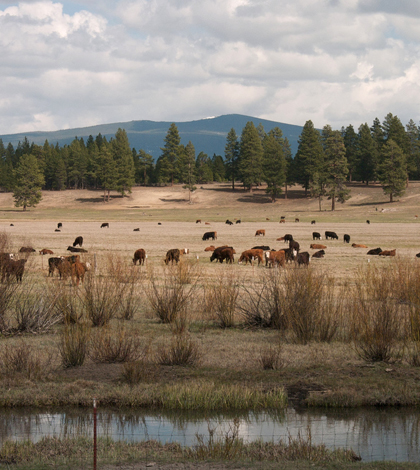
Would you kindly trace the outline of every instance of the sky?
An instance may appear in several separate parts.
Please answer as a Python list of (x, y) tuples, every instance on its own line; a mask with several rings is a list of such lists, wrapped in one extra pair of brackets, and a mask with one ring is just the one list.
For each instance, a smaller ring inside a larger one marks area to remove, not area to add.
[(376, 117), (382, 122), (388, 112), (398, 116), (404, 125), (411, 119), (418, 124), (420, 120), (420, 1), (414, 0), (133, 0), (26, 1), (17, 3), (0, 0), (0, 134), (36, 131), (49, 131), (131, 120), (187, 121), (234, 113), (299, 125), (311, 120), (318, 129), (329, 123), (334, 130), (352, 124), (356, 130), (362, 122), (371, 125)]

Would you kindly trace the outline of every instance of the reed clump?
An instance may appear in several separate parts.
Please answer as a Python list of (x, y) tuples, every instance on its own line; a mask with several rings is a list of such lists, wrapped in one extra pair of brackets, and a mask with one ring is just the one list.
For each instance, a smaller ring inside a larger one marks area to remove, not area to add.
[(263, 370), (277, 370), (281, 369), (284, 365), (284, 360), (282, 356), (282, 347), (281, 343), (273, 345), (268, 345), (261, 347), (258, 360), (259, 365), (261, 366)]
[(156, 356), (156, 362), (161, 365), (196, 366), (201, 362), (202, 354), (198, 345), (191, 337), (188, 333), (182, 332), (184, 333), (176, 333), (172, 335), (171, 341), (168, 346), (161, 346)]
[(233, 271), (229, 270), (227, 273), (225, 272), (218, 276), (215, 285), (211, 285), (209, 291), (209, 297), (211, 300), (211, 308), (217, 320), (218, 325), (222, 328), (227, 328), (235, 326), (235, 313), (236, 315), (238, 297), (240, 292), (240, 281)]

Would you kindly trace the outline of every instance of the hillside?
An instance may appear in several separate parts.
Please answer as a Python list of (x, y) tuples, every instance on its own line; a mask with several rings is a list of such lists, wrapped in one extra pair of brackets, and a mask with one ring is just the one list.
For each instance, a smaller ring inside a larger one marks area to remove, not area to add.
[[(9, 142), (15, 147), (27, 137), (30, 143), (41, 145), (47, 140), (54, 145), (57, 143), (61, 146), (68, 144), (76, 137), (86, 139), (91, 135), (95, 137), (100, 133), (108, 139), (114, 136), (119, 127), (126, 130), (131, 147), (134, 147), (137, 151), (141, 149), (152, 155), (155, 159), (161, 155), (161, 148), (164, 144), (164, 139), (171, 123), (142, 120), (137, 121), (103, 124), (94, 126), (47, 132), (34, 132), (0, 135), (4, 145), (7, 146)], [(267, 132), (275, 127), (281, 128), (285, 137), (287, 137), (291, 145), (292, 153), (296, 154), (298, 139), (303, 127), (242, 115), (232, 114), (217, 117), (186, 122), (176, 122), (181, 138), (181, 143), (185, 145), (190, 141), (194, 144), (197, 155), (201, 150), (211, 156), (215, 154), (224, 156), (224, 150), (226, 143), (226, 137), (231, 128), (234, 128), (239, 137), (248, 120), (253, 121), (256, 127), (261, 123)]]

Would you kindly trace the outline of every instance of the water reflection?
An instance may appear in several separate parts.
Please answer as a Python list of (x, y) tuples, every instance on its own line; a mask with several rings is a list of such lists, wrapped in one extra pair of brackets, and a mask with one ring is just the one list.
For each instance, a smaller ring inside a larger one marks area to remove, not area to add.
[[(363, 461), (382, 460), (409, 461), (420, 462), (420, 439), (419, 428), (420, 414), (418, 410), (396, 409), (322, 410), (298, 410), (290, 409), (280, 412), (275, 411), (215, 414), (141, 411), (125, 410), (97, 409), (98, 436), (108, 436), (115, 440), (136, 441), (154, 439), (163, 443), (178, 442), (183, 446), (195, 444), (196, 434), (208, 435), (210, 428), (223, 435), (232, 425), (235, 418), (239, 420), (239, 435), (247, 442), (256, 440), (269, 441), (287, 440), (289, 436), (297, 436), (299, 432), (305, 434), (309, 428), (314, 444), (324, 443), (328, 448), (351, 448), (362, 457)], [(13, 410), (0, 412), (0, 443), (7, 439), (39, 441), (43, 436), (68, 437), (93, 435), (93, 414), (91, 410), (67, 409), (63, 410), (34, 411), (30, 410)]]

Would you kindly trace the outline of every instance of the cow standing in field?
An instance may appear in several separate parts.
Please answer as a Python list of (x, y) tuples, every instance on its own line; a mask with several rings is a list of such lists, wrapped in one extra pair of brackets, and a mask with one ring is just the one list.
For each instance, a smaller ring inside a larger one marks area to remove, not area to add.
[(109, 228), (109, 223), (102, 223), (100, 228)]
[(326, 240), (330, 239), (334, 239), (338, 240), (338, 236), (335, 232), (329, 231), (325, 231), (325, 236)]
[(79, 285), (80, 280), (83, 284), (85, 274), (90, 268), (90, 263), (82, 263), (78, 261), (77, 261), (71, 265), (71, 276), (73, 285), (79, 286)]
[(76, 247), (78, 244), (81, 248), (83, 244), (83, 238), (82, 236), (78, 236), (73, 243), (73, 247)]
[(62, 223), (60, 221), (57, 225), (57, 229), (63, 228), (62, 227)]
[(260, 229), (256, 231), (255, 236), (265, 236), (265, 229)]
[(202, 238), (203, 241), (211, 239), (216, 240), (217, 240), (217, 232), (205, 232)]
[(170, 261), (173, 266), (174, 260), (176, 264), (178, 264), (180, 257), (180, 253), (179, 249), (171, 249), (167, 251), (165, 259), (165, 264), (168, 265)]
[(228, 219), (227, 219), (225, 223), (225, 224), (232, 225), (233, 225), (233, 222)]
[(263, 263), (263, 250), (261, 249), (252, 249), (242, 252), (242, 253), (239, 259), (238, 264), (242, 264), (244, 260), (246, 265), (247, 265), (249, 261), (252, 267), (253, 264), (252, 262), (254, 258), (258, 260), (258, 265), (260, 265), (260, 263)]
[(343, 238), (343, 242), (346, 243), (350, 243), (350, 235), (346, 234), (344, 234)]
[(133, 262), (135, 266), (138, 260), (139, 264), (140, 265), (144, 265), (145, 260), (146, 256), (146, 253), (144, 249), (139, 249), (134, 252), (134, 255)]
[(296, 261), (298, 265), (299, 266), (303, 265), (308, 266), (310, 261), (311, 256), (310, 255), (308, 252), (302, 252), (297, 255)]
[(281, 250), (277, 251), (269, 251), (265, 252), (266, 260), (266, 264), (267, 264), (271, 267), (276, 266), (280, 266), (284, 267), (286, 262), (285, 256), (285, 252), (284, 250)]
[(59, 270), (58, 266), (64, 259), (64, 257), (51, 257), (48, 259), (49, 271), (48, 276), (53, 276), (54, 272), (56, 269)]
[(9, 281), (10, 275), (15, 275), (17, 283), (22, 283), (22, 279), (24, 271), (25, 265), (27, 261), (26, 259), (21, 259), (17, 260), (9, 259), (2, 267), (2, 275), (1, 282), (3, 283), (6, 277), (7, 282)]
[(197, 219), (196, 222), (196, 224), (199, 223), (201, 224), (202, 223), (201, 219)]
[(235, 250), (231, 247), (217, 247), (213, 252), (210, 258), (210, 262), (214, 261), (212, 260), (218, 260), (221, 264), (225, 259), (227, 264), (229, 262), (231, 265), (234, 261), (234, 256)]
[(291, 240), (289, 243), (289, 248), (297, 251), (298, 253), (300, 249), (300, 247), (299, 243), (295, 240)]
[(320, 233), (318, 232), (313, 232), (312, 234), (313, 240), (321, 240), (322, 238)]

